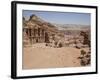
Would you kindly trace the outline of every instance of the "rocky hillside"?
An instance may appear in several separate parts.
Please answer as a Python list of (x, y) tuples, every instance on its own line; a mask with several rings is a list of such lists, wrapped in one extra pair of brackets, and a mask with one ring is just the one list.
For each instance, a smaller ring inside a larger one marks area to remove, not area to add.
[(90, 25), (86, 25), (74, 24), (53, 24), (60, 30), (89, 30), (90, 29)]
[(43, 20), (37, 16), (33, 14), (33, 15), (30, 16), (29, 20), (26, 21), (24, 17), (23, 20), (23, 27), (33, 27), (40, 26), (38, 27), (42, 28), (48, 32), (56, 33), (60, 32), (59, 31), (55, 26), (50, 23)]

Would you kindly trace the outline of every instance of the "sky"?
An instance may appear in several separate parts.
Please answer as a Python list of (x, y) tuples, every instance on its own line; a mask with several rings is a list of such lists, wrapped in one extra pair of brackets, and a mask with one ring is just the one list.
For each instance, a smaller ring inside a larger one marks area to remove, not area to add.
[(41, 11), (27, 10), (23, 10), (23, 14), (22, 12), (23, 17), (26, 17), (24, 18), (29, 19), (29, 17), (33, 14), (37, 15), (39, 17), (43, 20), (47, 22), (59, 24), (75, 24), (86, 25), (90, 25), (91, 24), (90, 20), (91, 22), (91, 17), (90, 13), (81, 13), (67, 12), (61, 12), (47, 11), (49, 12), (45, 11)]

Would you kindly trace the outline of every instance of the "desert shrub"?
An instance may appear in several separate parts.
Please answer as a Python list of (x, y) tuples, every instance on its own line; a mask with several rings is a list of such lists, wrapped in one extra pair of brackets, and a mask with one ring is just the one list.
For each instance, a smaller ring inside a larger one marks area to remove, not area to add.
[(81, 65), (84, 66), (86, 65), (86, 63), (83, 58), (80, 62)]
[(58, 42), (56, 41), (55, 41), (54, 44), (56, 47)]
[(45, 45), (46, 46), (48, 46), (47, 42)]
[(91, 63), (91, 59), (89, 58), (87, 62), (87, 64), (90, 64)]
[(76, 46), (75, 47), (75, 48), (80, 49), (80, 47)]
[(82, 50), (81, 51), (81, 55), (83, 55), (83, 57), (86, 53), (86, 51)]
[(83, 59), (85, 57), (79, 57), (76, 59)]
[(81, 30), (80, 35), (84, 37), (83, 41), (83, 45), (88, 45), (90, 48), (91, 45), (90, 44), (89, 33), (82, 31)]
[(84, 57), (89, 58), (92, 56), (88, 54)]
[(63, 47), (63, 44), (61, 43), (59, 43), (58, 47)]
[(90, 52), (91, 51), (87, 52), (83, 50), (79, 51), (81, 52), (81, 55), (77, 58), (80, 59), (80, 65), (83, 66), (89, 65), (91, 61), (91, 57)]

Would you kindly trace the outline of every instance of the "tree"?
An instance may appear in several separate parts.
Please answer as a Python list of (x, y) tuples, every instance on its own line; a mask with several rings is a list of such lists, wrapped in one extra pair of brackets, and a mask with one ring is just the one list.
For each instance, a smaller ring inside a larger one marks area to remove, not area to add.
[(88, 45), (90, 47), (91, 46), (90, 43), (89, 34), (86, 32), (82, 31), (81, 30), (80, 35), (84, 37), (83, 42), (84, 45)]

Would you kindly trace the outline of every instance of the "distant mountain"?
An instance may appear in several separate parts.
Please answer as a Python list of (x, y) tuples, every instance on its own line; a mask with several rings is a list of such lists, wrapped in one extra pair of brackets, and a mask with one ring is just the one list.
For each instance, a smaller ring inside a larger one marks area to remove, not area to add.
[(90, 28), (90, 26), (88, 25), (82, 25), (78, 24), (80, 25), (76, 24), (54, 24), (56, 27), (57, 28), (60, 30), (89, 30)]

